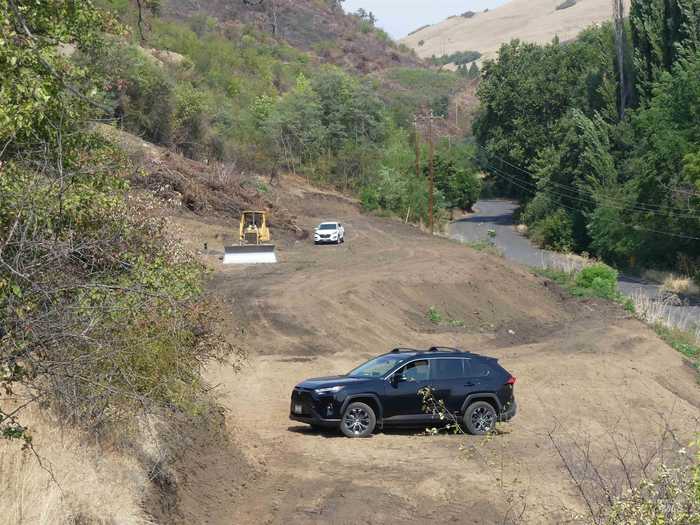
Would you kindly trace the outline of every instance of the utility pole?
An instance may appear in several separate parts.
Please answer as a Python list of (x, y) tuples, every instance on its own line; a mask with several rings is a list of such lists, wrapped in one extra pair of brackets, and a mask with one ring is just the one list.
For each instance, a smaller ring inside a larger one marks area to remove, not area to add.
[(434, 117), (432, 109), (428, 118), (429, 152), (429, 227), (431, 235), (434, 234), (434, 151), (433, 128), (433, 121)]
[(621, 121), (624, 119), (625, 112), (625, 108), (627, 101), (626, 82), (624, 64), (625, 31), (624, 26), (624, 6), (622, 0), (612, 0), (613, 6), (614, 31), (618, 65), (619, 78), (620, 100), (619, 117)]
[(417, 175), (420, 176), (420, 151), (418, 143), (418, 125), (420, 121), (427, 121), (428, 127), (428, 137), (429, 153), (428, 166), (429, 178), (428, 182), (429, 200), (429, 228), (432, 235), (434, 232), (434, 158), (435, 153), (434, 134), (433, 121), (442, 118), (434, 115), (432, 109), (429, 114), (416, 115), (414, 122), (416, 129), (416, 142), (417, 146), (416, 153), (416, 167)]
[(417, 114), (414, 118), (415, 140), (415, 162), (416, 176), (419, 180), (420, 178), (420, 137), (418, 125), (418, 117)]

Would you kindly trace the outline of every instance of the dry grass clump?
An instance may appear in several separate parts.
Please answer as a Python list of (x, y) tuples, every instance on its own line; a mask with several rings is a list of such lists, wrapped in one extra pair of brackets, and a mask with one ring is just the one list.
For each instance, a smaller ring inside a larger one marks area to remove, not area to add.
[(572, 253), (558, 253), (544, 254), (541, 255), (541, 268), (545, 270), (552, 270), (565, 273), (571, 275), (578, 272), (586, 267), (596, 263), (596, 260), (584, 255), (580, 255)]
[(151, 523), (141, 507), (141, 500), (148, 482), (144, 471), (137, 461), (83, 442), (80, 433), (44, 419), (35, 408), (26, 414), (31, 420), (34, 447), (40, 459), (30, 450), (22, 450), (22, 442), (16, 441), (0, 440), (0, 521), (6, 525), (37, 524), (76, 524), (80, 523), (142, 525)]
[(697, 342), (700, 342), (700, 325), (697, 318), (689, 312), (681, 313), (676, 312), (673, 307), (679, 306), (682, 303), (678, 297), (672, 295), (661, 298), (653, 298), (640, 291), (636, 291), (631, 297), (637, 317), (653, 326), (662, 326), (671, 329), (675, 329), (689, 333), (694, 336)]
[(673, 293), (677, 293), (687, 295), (700, 295), (700, 288), (691, 277), (683, 275), (679, 275), (672, 272), (666, 272), (654, 270), (649, 270), (644, 272), (644, 277), (649, 280), (656, 282), (661, 283), (664, 290)]

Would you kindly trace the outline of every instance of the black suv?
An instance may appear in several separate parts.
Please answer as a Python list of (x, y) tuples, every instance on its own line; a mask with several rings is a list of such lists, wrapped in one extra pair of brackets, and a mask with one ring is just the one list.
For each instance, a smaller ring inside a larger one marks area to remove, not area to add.
[(446, 408), (462, 420), (465, 428), (472, 434), (483, 435), (493, 430), (497, 421), (508, 421), (515, 415), (517, 407), (514, 396), (515, 378), (497, 363), (496, 359), (452, 348), (432, 347), (428, 351), (398, 348), (364, 363), (346, 375), (309, 379), (296, 386), (291, 396), (290, 419), (306, 423), (316, 427), (338, 427), (347, 437), (365, 437), (370, 435), (376, 427), (433, 425), (440, 421), (437, 416), (425, 413), (422, 408), (423, 402), (418, 390), (430, 386), (435, 397), (444, 401)]

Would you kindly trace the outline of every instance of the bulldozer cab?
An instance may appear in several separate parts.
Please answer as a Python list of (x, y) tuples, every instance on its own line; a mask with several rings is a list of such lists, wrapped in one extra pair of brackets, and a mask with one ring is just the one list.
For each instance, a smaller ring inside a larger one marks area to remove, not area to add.
[(240, 240), (242, 244), (260, 244), (264, 242), (269, 242), (270, 238), (270, 234), (267, 225), (266, 213), (261, 211), (244, 211), (241, 217), (240, 230)]
[(251, 228), (261, 228), (265, 222), (264, 212), (244, 212), (243, 217), (244, 225), (246, 229)]

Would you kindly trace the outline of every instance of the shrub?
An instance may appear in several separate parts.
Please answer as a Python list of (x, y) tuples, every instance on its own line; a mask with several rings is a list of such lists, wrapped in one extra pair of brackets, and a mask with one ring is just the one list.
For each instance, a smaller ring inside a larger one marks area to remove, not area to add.
[(575, 285), (579, 290), (585, 294), (589, 293), (603, 298), (614, 299), (617, 295), (617, 289), (618, 271), (611, 267), (602, 263), (596, 263), (582, 269), (577, 275), (575, 281)]
[(360, 21), (359, 26), (361, 33), (366, 34), (367, 34), (371, 33), (374, 29), (374, 24), (368, 20), (364, 19)]
[(419, 32), (427, 28), (431, 27), (431, 25), (430, 24), (426, 24), (410, 32), (407, 36), (410, 36)]
[(143, 137), (147, 140), (159, 144), (170, 144), (172, 137), (172, 117), (174, 109), (174, 82), (166, 70), (157, 63), (156, 59), (148, 55), (138, 46), (127, 46), (114, 42), (109, 46), (104, 47), (98, 55), (90, 58), (93, 75), (105, 77), (105, 95), (114, 108), (115, 116), (120, 119), (128, 130)]
[(531, 200), (527, 203), (520, 216), (520, 221), (531, 228), (538, 222), (542, 220), (554, 210), (554, 206), (551, 199), (548, 194), (543, 192), (544, 193), (539, 193)]
[(642, 481), (639, 486), (614, 502), (608, 514), (606, 523), (612, 525), (621, 523), (630, 524), (642, 524), (688, 525), (700, 523), (700, 467), (698, 463), (694, 465), (689, 462), (683, 465), (671, 467), (664, 465), (659, 467), (655, 476)]
[(577, 4), (577, 0), (566, 0), (560, 4), (556, 7), (556, 10), (563, 10), (571, 7)]
[(379, 199), (380, 201), (379, 193), (376, 187), (372, 186), (366, 186), (361, 189), (360, 194), (360, 200), (362, 208), (366, 211), (374, 211), (380, 208)]
[(426, 314), (427, 319), (434, 324), (440, 324), (443, 319), (442, 315), (438, 309), (434, 306), (430, 306)]
[(535, 223), (532, 229), (532, 239), (543, 247), (566, 252), (571, 250), (574, 246), (573, 233), (573, 224), (567, 213), (564, 210), (560, 209), (554, 213), (549, 215)]
[(387, 44), (392, 43), (393, 43), (393, 41), (387, 32), (381, 29), (375, 29), (375, 33), (378, 39), (382, 42)]

